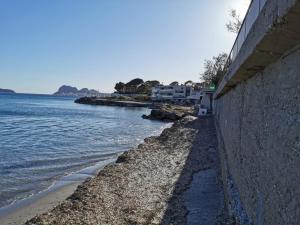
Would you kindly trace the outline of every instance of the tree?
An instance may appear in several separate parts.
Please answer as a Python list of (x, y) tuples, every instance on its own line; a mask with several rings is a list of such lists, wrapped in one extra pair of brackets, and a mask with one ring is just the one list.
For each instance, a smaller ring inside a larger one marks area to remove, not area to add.
[(242, 19), (241, 21), (240, 16), (235, 9), (230, 9), (229, 12), (230, 19), (226, 25), (226, 27), (229, 32), (236, 33), (236, 34), (238, 33), (240, 29), (242, 24)]
[(126, 86), (139, 86), (137, 85), (141, 84), (145, 82), (143, 80), (139, 78), (136, 78), (132, 80), (127, 83), (126, 82)]
[(124, 88), (125, 84), (123, 82), (119, 82), (117, 83), (116, 83), (115, 87), (114, 87), (117, 92), (123, 91), (121, 90)]
[(226, 53), (221, 53), (217, 56), (214, 56), (213, 58), (209, 60), (205, 60), (204, 67), (205, 71), (201, 74), (201, 78), (207, 85), (212, 84), (218, 85), (217, 84), (218, 82), (221, 77), (226, 73), (227, 69), (227, 64), (226, 64), (228, 56)]
[(169, 84), (171, 85), (179, 85), (179, 82), (175, 81), (171, 83)]
[(148, 94), (149, 92), (150, 90), (151, 92), (151, 88), (144, 83), (142, 84), (141, 84), (136, 88), (136, 92), (139, 94)]
[(148, 80), (150, 81), (146, 81), (145, 84), (149, 86), (154, 87), (160, 84), (160, 82), (156, 80)]
[(189, 80), (185, 82), (184, 85), (192, 85), (193, 83), (193, 81)]

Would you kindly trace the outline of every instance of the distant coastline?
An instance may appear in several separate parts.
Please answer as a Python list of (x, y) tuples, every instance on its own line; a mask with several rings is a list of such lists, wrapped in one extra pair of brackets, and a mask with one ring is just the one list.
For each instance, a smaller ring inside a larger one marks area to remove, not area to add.
[(11, 94), (16, 93), (14, 90), (8, 89), (4, 89), (0, 88), (0, 93), (13, 93)]
[(105, 97), (106, 95), (109, 96), (110, 96), (110, 94), (100, 93), (99, 91), (92, 89), (85, 88), (79, 89), (76, 87), (74, 87), (66, 85), (63, 85), (58, 89), (59, 90), (52, 95), (59, 96), (63, 96), (78, 97), (95, 96), (101, 96)]

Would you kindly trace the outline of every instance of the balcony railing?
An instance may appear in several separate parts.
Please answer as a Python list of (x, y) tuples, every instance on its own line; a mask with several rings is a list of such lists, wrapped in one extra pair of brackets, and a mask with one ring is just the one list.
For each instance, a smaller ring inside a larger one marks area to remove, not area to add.
[(264, 6), (267, 1), (268, 0), (252, 0), (246, 14), (242, 24), (229, 55), (226, 65), (227, 68), (234, 62), (241, 48), (247, 37), (249, 32)]

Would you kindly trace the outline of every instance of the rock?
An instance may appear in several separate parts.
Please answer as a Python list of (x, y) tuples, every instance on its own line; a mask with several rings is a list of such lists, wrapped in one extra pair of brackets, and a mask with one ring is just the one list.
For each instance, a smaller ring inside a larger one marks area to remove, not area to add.
[(194, 116), (184, 116), (179, 122), (182, 124), (180, 125), (184, 125), (189, 123), (192, 122), (198, 118)]
[(92, 104), (95, 102), (93, 101), (97, 99), (96, 98), (88, 97), (82, 97), (77, 99), (73, 102), (80, 104)]
[(185, 116), (184, 116), (183, 120), (184, 118), (184, 121), (188, 121), (189, 122), (193, 121), (197, 119), (197, 117), (189, 115)]
[(60, 87), (57, 92), (54, 93), (54, 95), (61, 95), (74, 94), (78, 92), (78, 89), (75, 87), (64, 85)]
[(117, 158), (116, 163), (123, 163), (127, 161), (128, 159), (126, 152), (125, 152)]
[(150, 103), (145, 102), (127, 101), (123, 101), (107, 99), (94, 97), (83, 97), (78, 99), (77, 100), (76, 98), (75, 103), (81, 104), (96, 105), (114, 106), (125, 107), (148, 107), (152, 104)]
[(176, 112), (173, 111), (169, 112), (171, 111), (167, 111), (160, 109), (153, 109), (151, 112), (149, 117), (152, 119), (154, 119), (166, 121), (175, 121), (181, 118)]
[(143, 114), (142, 117), (144, 119), (150, 119), (150, 116), (148, 115)]
[(173, 106), (168, 104), (160, 106), (157, 108), (152, 109), (150, 115), (143, 115), (142, 118), (147, 119), (164, 121), (173, 122), (181, 119), (188, 115), (190, 115), (194, 114), (193, 108), (189, 107)]

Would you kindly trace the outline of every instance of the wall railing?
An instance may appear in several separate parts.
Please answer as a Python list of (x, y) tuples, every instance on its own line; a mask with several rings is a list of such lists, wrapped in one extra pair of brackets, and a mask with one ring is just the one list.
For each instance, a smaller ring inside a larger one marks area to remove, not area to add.
[(228, 68), (235, 60), (240, 50), (248, 35), (248, 34), (257, 18), (259, 15), (265, 4), (268, 0), (252, 0), (246, 14), (234, 43), (234, 44), (230, 52), (226, 63), (226, 67)]

